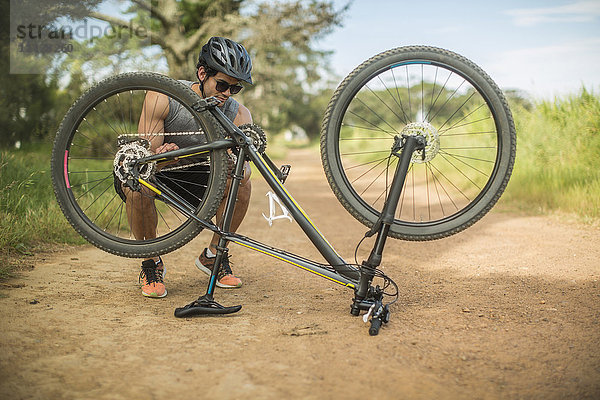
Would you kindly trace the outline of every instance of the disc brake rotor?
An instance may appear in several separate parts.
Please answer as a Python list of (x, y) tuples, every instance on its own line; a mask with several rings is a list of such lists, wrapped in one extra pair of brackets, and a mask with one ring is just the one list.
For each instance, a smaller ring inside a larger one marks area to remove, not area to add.
[[(121, 182), (126, 183), (127, 181), (132, 175), (131, 165), (138, 160), (152, 155), (152, 153), (149, 149), (149, 143), (145, 140), (138, 140), (130, 142), (121, 145), (115, 156), (113, 164), (113, 169), (114, 173)], [(156, 162), (151, 162), (140, 166), (138, 172), (140, 178), (147, 180), (155, 170)]]
[(405, 126), (402, 132), (403, 135), (412, 136), (420, 135), (424, 137), (427, 143), (425, 147), (425, 157), (423, 157), (422, 150), (418, 150), (413, 153), (411, 160), (414, 163), (423, 163), (431, 161), (438, 153), (440, 149), (440, 143), (438, 131), (433, 126), (427, 122), (414, 122)]

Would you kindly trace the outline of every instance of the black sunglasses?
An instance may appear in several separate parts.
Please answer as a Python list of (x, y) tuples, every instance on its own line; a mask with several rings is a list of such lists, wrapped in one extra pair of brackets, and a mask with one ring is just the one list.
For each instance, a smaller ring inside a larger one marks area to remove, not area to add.
[(244, 87), (240, 85), (236, 83), (237, 84), (230, 84), (226, 81), (220, 80), (215, 79), (216, 83), (216, 90), (220, 92), (225, 92), (229, 89), (230, 93), (233, 95), (239, 93), (243, 88)]

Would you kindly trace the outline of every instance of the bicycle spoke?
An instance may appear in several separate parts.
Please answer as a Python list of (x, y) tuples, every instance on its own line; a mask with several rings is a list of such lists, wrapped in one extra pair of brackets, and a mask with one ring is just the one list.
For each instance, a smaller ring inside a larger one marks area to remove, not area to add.
[[(354, 125), (346, 123), (342, 123), (343, 126), (348, 127), (365, 130), (375, 131), (379, 132), (383, 132), (387, 134), (391, 137), (395, 136), (395, 132), (390, 132), (382, 129), (378, 127), (375, 128), (377, 129), (365, 127)], [(339, 140), (349, 140), (351, 139), (346, 139), (342, 138)]]
[(487, 117), (464, 124), (458, 125), (460, 123), (482, 108), (485, 104), (484, 102), (467, 114), (461, 119), (455, 122), (455, 124), (445, 129), (437, 129), (441, 136), (441, 134), (455, 128), (462, 127), (481, 122), (487, 120), (491, 119), (491, 115), (488, 115)]
[[(488, 177), (489, 177), (489, 174), (484, 172), (470, 164), (453, 155), (449, 153), (445, 153), (445, 154), (453, 158), (459, 162), (472, 169), (478, 172), (482, 175)], [(442, 157), (444, 154), (444, 153), (442, 153)]]
[(355, 183), (357, 180), (361, 178), (368, 173), (380, 165), (386, 159), (384, 159), (380, 161), (380, 162), (373, 166), (369, 169), (353, 180), (351, 183)]
[(97, 179), (76, 184), (71, 184), (71, 189), (72, 189), (84, 186), (85, 185), (96, 182), (101, 182), (107, 179), (108, 178), (100, 178), (102, 179)]
[[(366, 87), (374, 94), (380, 101), (382, 103), (398, 118), (401, 123), (406, 124), (407, 119), (404, 119), (397, 114), (396, 113), (391, 107), (378, 96), (376, 92), (375, 92), (367, 85)], [(379, 75), (378, 77), (379, 81), (380, 81), (386, 90), (387, 93), (390, 94), (389, 90), (385, 84), (381, 79)], [(393, 96), (390, 97), (395, 100)]]
[[(167, 222), (159, 208), (156, 208), (156, 211), (157, 213), (160, 217), (162, 221), (163, 221), (167, 228), (167, 232), (170, 232), (172, 229)], [(169, 208), (168, 205), (167, 207)], [(158, 227), (157, 228), (158, 230)]]
[(371, 151), (359, 152), (345, 153), (341, 154), (342, 156), (353, 155), (373, 154), (380, 153), (389, 153), (389, 150), (381, 150), (379, 151)]
[(388, 140), (389, 142), (390, 138), (388, 137), (362, 137), (360, 138), (340, 138), (340, 141), (350, 141), (369, 140)]
[(452, 137), (461, 136), (480, 135), (485, 135), (490, 134), (497, 135), (497, 132), (493, 131), (479, 131), (477, 132), (470, 132), (451, 134), (445, 134), (444, 137)]
[[(451, 72), (450, 72), (443, 85), (441, 86), (439, 91), (435, 99), (436, 100), (432, 102), (430, 109), (425, 117), (425, 120), (430, 120), (429, 117), (431, 110), (433, 110), (435, 105), (447, 86), (453, 73)], [(432, 120), (436, 117), (435, 116), (430, 119)], [(436, 77), (437, 79), (437, 74)]]
[(88, 207), (83, 210), (85, 212), (87, 212), (102, 196), (112, 185), (108, 186), (107, 187), (99, 196), (97, 196)]
[(463, 80), (460, 85), (456, 88), (448, 98), (445, 103), (441, 106), (431, 119), (433, 120), (444, 108), (450, 101), (465, 82), (464, 80)]
[(444, 150), (467, 150), (486, 149), (494, 149), (497, 147), (493, 146), (473, 146), (469, 147), (444, 147)]
[(393, 80), (394, 80), (394, 86), (395, 86), (398, 99), (399, 105), (404, 117), (404, 119), (407, 124), (409, 120), (410, 122), (410, 118), (406, 113), (402, 104), (402, 102), (399, 90), (400, 86), (397, 84), (396, 79), (394, 72), (394, 68), (393, 68), (389, 71), (391, 71)]
[[(466, 200), (470, 200), (470, 199), (467, 195), (463, 193), (463, 191), (456, 186), (450, 179), (437, 168), (436, 169), (435, 165), (431, 165), (431, 167), (437, 171), (439, 175), (440, 175), (455, 189), (461, 194), (465, 197)], [(456, 208), (458, 209), (459, 208), (455, 205)], [(454, 201), (453, 204), (455, 204)]]
[(75, 199), (78, 200), (79, 200), (84, 196), (89, 193), (97, 187), (108, 179), (112, 177), (113, 176), (108, 176), (98, 181), (94, 186), (83, 193), (79, 195), (80, 196)]
[(365, 103), (359, 98), (357, 96), (357, 100), (365, 106), (372, 114), (376, 116), (383, 122), (391, 128), (394, 132), (399, 133), (395, 128), (391, 125), (382, 117), (377, 113), (369, 106)]
[(430, 221), (431, 219), (431, 207), (429, 193), (430, 193), (429, 182), (429, 178), (427, 164), (425, 169), (426, 185), (426, 191), (427, 201), (428, 217)]
[(463, 176), (476, 187), (480, 190), (481, 190), (481, 188), (459, 168), (445, 157), (442, 155), (443, 158)]
[(408, 96), (409, 114), (409, 116), (413, 117), (412, 116), (412, 111), (411, 102), (410, 89), (411, 87), (409, 82), (409, 78), (408, 67), (405, 68), (406, 72), (406, 85)]
[(112, 169), (110, 170), (94, 170), (76, 171), (69, 171), (69, 175), (72, 174), (78, 174), (97, 173), (112, 173)]
[(389, 158), (389, 156), (387, 156), (380, 159), (378, 159), (360, 164), (352, 166), (346, 168), (346, 170), (348, 170), (364, 166), (374, 163), (375, 163), (381, 160), (385, 160)]
[(101, 160), (108, 161), (106, 160), (113, 161), (114, 159), (114, 157), (79, 157), (69, 156), (69, 160)]
[(457, 154), (449, 153), (444, 150), (440, 150), (440, 154), (444, 154), (451, 155), (455, 157), (458, 157), (472, 160), (484, 162), (489, 163), (495, 163), (495, 160), (482, 159), (480, 158), (470, 157), (462, 155)]
[(365, 188), (361, 194), (361, 196), (372, 186), (385, 171), (386, 170), (382, 170), (382, 172)]
[(115, 193), (112, 197), (111, 199), (98, 214), (93, 220), (93, 221), (97, 221), (100, 216), (108, 207), (116, 197), (118, 197), (119, 196)]
[(431, 174), (434, 186), (435, 189), (442, 214), (444, 216), (446, 215), (439, 191), (436, 178), (428, 163), (426, 166), (426, 170)]
[(439, 125), (438, 131), (442, 129), (452, 118), (457, 113), (461, 110), (468, 101), (473, 97), (475, 93), (472, 93), (454, 112), (440, 127)]

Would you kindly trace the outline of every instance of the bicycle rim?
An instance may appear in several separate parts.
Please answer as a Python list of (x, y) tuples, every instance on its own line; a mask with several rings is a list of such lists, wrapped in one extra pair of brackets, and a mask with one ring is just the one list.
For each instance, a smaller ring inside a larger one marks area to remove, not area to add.
[[(154, 126), (143, 126), (139, 119), (143, 114), (165, 112), (152, 104), (142, 105), (149, 91), (160, 93), (169, 98), (168, 105), (179, 104), (190, 117), (183, 132), (201, 131), (206, 141), (215, 140), (215, 129), (191, 109), (190, 105), (195, 95), (181, 84), (168, 78), (155, 74), (132, 73), (111, 78), (104, 83), (99, 84), (81, 97), (68, 113), (58, 133), (53, 154), (53, 176), (57, 198), (66, 216), (77, 231), (93, 244), (109, 252), (130, 257), (152, 256), (174, 250), (193, 238), (201, 230), (201, 226), (172, 206), (143, 192), (148, 201), (154, 204), (155, 213), (149, 214), (149, 219), (156, 219), (156, 236), (150, 238), (140, 237), (132, 228), (128, 220), (143, 211), (127, 204), (123, 184), (115, 175), (115, 157), (120, 148), (118, 139), (135, 140), (141, 138), (151, 141), (157, 134)], [(211, 219), (223, 195), (226, 178), (225, 155), (223, 149), (203, 154), (201, 158), (191, 159), (164, 167), (152, 175), (148, 180), (159, 179), (164, 184), (177, 191), (195, 207), (195, 214), (204, 219)]]
[(375, 57), (357, 68), (341, 85), (331, 102), (326, 117), (322, 141), (322, 154), (327, 176), (334, 191), (345, 207), (359, 220), (370, 227), (376, 219), (386, 200), (398, 159), (389, 152), (396, 136), (421, 134), (428, 142), (425, 152), (414, 152), (390, 234), (394, 237), (411, 240), (426, 240), (440, 238), (457, 232), (472, 224), (488, 211), (498, 198), (506, 185), (514, 159), (514, 129), (511, 116), (502, 94), (484, 72), (464, 58), (441, 49), (417, 47), (396, 49)]

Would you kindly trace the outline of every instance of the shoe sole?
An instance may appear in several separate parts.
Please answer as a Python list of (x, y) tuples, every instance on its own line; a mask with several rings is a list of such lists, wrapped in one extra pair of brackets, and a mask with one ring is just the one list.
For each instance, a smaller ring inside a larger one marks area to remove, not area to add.
[[(195, 261), (195, 264), (198, 269), (203, 272), (210, 277), (212, 273), (212, 271), (201, 263), (198, 257), (197, 257)], [(216, 286), (222, 288), (238, 288), (242, 286), (241, 284), (237, 286), (235, 286), (223, 284), (218, 281), (216, 281)]]
[(142, 295), (148, 298), (163, 298), (167, 296), (167, 291), (165, 288), (165, 293), (161, 296), (154, 295), (150, 294), (148, 294), (142, 291)]

